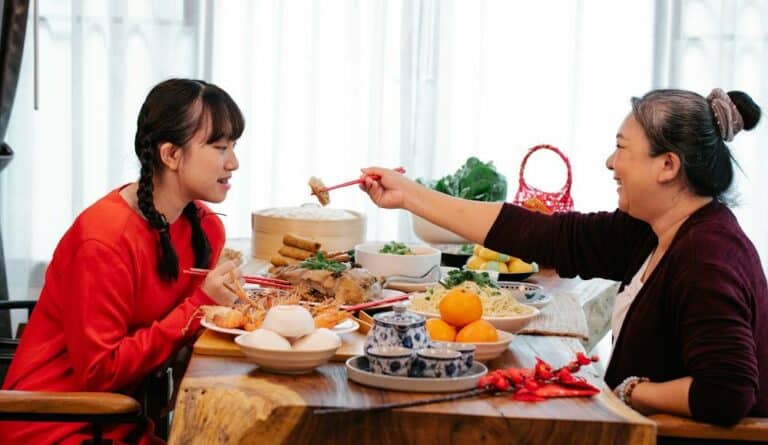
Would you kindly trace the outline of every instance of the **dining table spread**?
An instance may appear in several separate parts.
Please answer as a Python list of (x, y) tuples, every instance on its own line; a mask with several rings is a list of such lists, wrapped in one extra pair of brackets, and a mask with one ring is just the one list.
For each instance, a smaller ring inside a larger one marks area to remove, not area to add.
[[(584, 366), (578, 374), (600, 390), (599, 394), (589, 397), (554, 398), (536, 402), (514, 401), (509, 393), (495, 394), (488, 393), (461, 399), (394, 409), (380, 409), (386, 405), (416, 402), (443, 394), (390, 390), (361, 385), (348, 379), (345, 360), (362, 353), (365, 333), (358, 331), (341, 334), (343, 344), (331, 361), (308, 373), (296, 375), (270, 373), (245, 358), (230, 335), (206, 330), (195, 343), (191, 360), (179, 386), (169, 440), (170, 444), (268, 444), (327, 443), (340, 444), (463, 443), (483, 444), (508, 443), (554, 444), (653, 444), (656, 440), (656, 423), (623, 405), (602, 381), (603, 362)], [(564, 366), (585, 349), (590, 334), (587, 312), (581, 311), (566, 324), (556, 322), (560, 311), (569, 311), (574, 301), (583, 308), (603, 304), (614, 295), (613, 284), (559, 278), (554, 271), (545, 269), (530, 278), (552, 296), (552, 311), (542, 310), (542, 321), (531, 331), (518, 333), (502, 355), (486, 363), (489, 370), (512, 368), (532, 368), (539, 358), (556, 367)], [(252, 258), (243, 268), (245, 273), (262, 272), (263, 263)]]

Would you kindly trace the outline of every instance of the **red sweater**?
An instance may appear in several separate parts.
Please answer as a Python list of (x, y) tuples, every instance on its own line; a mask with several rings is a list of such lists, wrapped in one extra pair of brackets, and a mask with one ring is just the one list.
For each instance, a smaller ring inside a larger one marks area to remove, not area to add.
[[(658, 383), (691, 375), (693, 381), (689, 393), (689, 405), (694, 419), (719, 424), (733, 424), (746, 415), (768, 417), (768, 288), (757, 252), (728, 208), (714, 200), (691, 215), (679, 228), (669, 248), (632, 303), (616, 343), (605, 377), (606, 382), (613, 388), (628, 376), (645, 376)], [(572, 212), (549, 217), (506, 204), (484, 241), (490, 248), (554, 267), (561, 276), (601, 277), (628, 283), (657, 244), (657, 239), (648, 225), (620, 211), (583, 214)]]
[[(214, 302), (199, 288), (203, 278), (180, 273), (177, 281), (163, 282), (158, 275), (158, 234), (120, 195), (117, 188), (84, 211), (65, 234), (58, 245), (46, 273), (45, 284), (3, 385), (3, 389), (54, 391), (100, 391), (130, 393), (146, 376), (162, 364), (199, 330), (198, 306)], [(0, 443), (79, 443), (88, 432), (87, 425), (75, 423), (0, 422)], [(194, 254), (191, 245), (191, 224), (182, 214), (170, 227), (171, 239), (179, 259), (179, 271), (194, 266)], [(224, 229), (220, 219), (201, 203), (196, 203), (202, 210), (201, 223), (211, 245), (214, 265), (224, 243)], [(106, 431), (107, 437), (123, 441), (136, 425), (117, 425)], [(139, 443), (151, 443), (153, 436), (148, 428)]]

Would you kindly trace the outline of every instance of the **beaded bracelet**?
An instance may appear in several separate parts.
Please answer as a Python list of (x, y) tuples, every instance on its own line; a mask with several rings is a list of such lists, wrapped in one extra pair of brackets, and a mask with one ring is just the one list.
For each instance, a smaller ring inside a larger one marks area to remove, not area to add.
[(632, 407), (631, 398), (632, 393), (638, 384), (650, 381), (650, 379), (646, 377), (632, 376), (628, 377), (617, 386), (615, 392), (619, 399), (628, 406)]

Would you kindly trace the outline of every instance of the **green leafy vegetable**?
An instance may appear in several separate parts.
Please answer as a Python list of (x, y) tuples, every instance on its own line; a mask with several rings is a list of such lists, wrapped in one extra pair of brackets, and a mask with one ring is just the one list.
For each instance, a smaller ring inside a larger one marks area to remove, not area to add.
[(470, 157), (453, 175), (448, 175), (438, 180), (425, 181), (421, 179), (416, 180), (435, 190), (449, 195), (471, 200), (492, 202), (505, 200), (507, 195), (507, 181), (504, 175), (498, 172), (491, 161), (485, 163), (474, 157)]
[(404, 243), (393, 241), (385, 244), (378, 252), (386, 254), (403, 255), (410, 255), (414, 252)]
[(458, 252), (459, 254), (472, 255), (473, 255), (474, 251), (474, 245), (472, 244), (462, 244)]
[(466, 281), (472, 281), (482, 287), (487, 287), (496, 288), (498, 287), (492, 280), (487, 272), (476, 272), (469, 270), (452, 270), (448, 272), (447, 277), (439, 282), (442, 286), (449, 289), (458, 285)]
[(323, 252), (317, 252), (315, 256), (308, 258), (299, 264), (302, 268), (314, 270), (328, 270), (334, 272), (344, 272), (347, 268), (344, 264), (326, 259)]

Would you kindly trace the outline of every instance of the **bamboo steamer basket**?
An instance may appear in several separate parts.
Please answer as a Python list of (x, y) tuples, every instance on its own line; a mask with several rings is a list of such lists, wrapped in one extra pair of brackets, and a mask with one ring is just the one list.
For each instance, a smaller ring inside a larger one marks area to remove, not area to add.
[[(366, 226), (365, 215), (357, 211), (301, 206), (263, 209), (252, 213), (252, 257), (267, 260), (277, 252), (283, 244), (282, 240), (285, 233), (292, 233), (315, 239), (322, 243), (322, 249), (326, 251), (344, 251), (353, 249), (357, 245), (364, 241)], [(342, 219), (338, 219), (342, 214), (349, 217)]]

